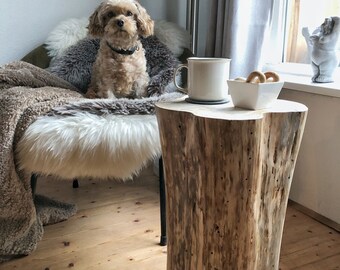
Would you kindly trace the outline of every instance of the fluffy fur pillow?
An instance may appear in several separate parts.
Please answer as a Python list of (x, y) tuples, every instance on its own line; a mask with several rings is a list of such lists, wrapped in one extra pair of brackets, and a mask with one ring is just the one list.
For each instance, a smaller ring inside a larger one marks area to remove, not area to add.
[(163, 20), (160, 20), (155, 22), (155, 26), (154, 30), (155, 34), (161, 42), (165, 44), (172, 52), (176, 57), (180, 57), (183, 52), (185, 48), (190, 48), (190, 41), (188, 32), (174, 23)]
[(88, 32), (87, 26), (88, 24), (88, 18), (83, 18), (78, 19), (74, 18), (66, 20), (62, 22), (53, 29), (47, 38), (45, 42), (45, 47), (48, 51), (48, 55), (52, 58), (60, 56), (71, 46), (75, 44), (80, 40), (86, 37)]
[(61, 78), (69, 82), (79, 89), (83, 93), (85, 94), (91, 79), (92, 66), (96, 58), (97, 53), (99, 49), (99, 39), (84, 38), (74, 45), (70, 47), (61, 55), (52, 59), (51, 63), (47, 70)]
[[(55, 57), (50, 66), (47, 70), (77, 87), (82, 93), (86, 92), (91, 79), (92, 66), (96, 58), (96, 55), (99, 48), (99, 39), (85, 38), (69, 48), (66, 51), (62, 56)], [(156, 36), (152, 36), (141, 40), (145, 50), (147, 62), (147, 68), (150, 78), (149, 86), (147, 90), (149, 96), (159, 95), (165, 92), (169, 92), (173, 90), (171, 86), (174, 73), (174, 69), (179, 63), (178, 59), (177, 59), (167, 46), (160, 42)]]

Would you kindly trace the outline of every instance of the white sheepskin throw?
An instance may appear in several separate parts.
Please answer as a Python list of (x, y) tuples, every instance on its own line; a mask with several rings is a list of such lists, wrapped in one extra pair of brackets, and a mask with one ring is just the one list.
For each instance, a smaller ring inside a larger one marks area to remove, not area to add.
[(45, 42), (45, 47), (48, 51), (48, 55), (52, 58), (60, 56), (64, 53), (66, 49), (75, 44), (80, 40), (86, 37), (88, 32), (87, 26), (89, 22), (89, 19), (84, 17), (79, 19), (74, 18), (66, 20), (57, 25), (50, 33), (47, 38)]
[(111, 115), (99, 116), (87, 113), (80, 113), (70, 117), (42, 117), (30, 125), (18, 145), (19, 165), (21, 169), (47, 175), (51, 174), (66, 179), (89, 177), (102, 179), (113, 178), (125, 180), (130, 179), (140, 171), (147, 163), (161, 155), (161, 149), (156, 115)]
[(179, 57), (183, 52), (184, 48), (190, 48), (190, 41), (188, 32), (176, 24), (174, 23), (163, 20), (159, 20), (161, 21), (156, 21), (154, 31), (159, 40), (169, 48), (176, 57)]
[[(83, 18), (79, 19), (75, 18), (71, 18), (62, 22), (54, 28), (48, 36), (45, 42), (45, 46), (48, 52), (48, 55), (52, 58), (60, 56), (64, 53), (66, 49), (75, 44), (80, 40), (86, 37), (88, 33), (87, 24), (88, 26), (88, 18)], [(174, 23), (163, 20), (155, 21), (155, 34), (160, 41), (167, 46), (176, 57), (180, 56), (183, 52), (183, 48), (189, 48), (190, 44), (190, 40), (188, 32), (184, 29)]]

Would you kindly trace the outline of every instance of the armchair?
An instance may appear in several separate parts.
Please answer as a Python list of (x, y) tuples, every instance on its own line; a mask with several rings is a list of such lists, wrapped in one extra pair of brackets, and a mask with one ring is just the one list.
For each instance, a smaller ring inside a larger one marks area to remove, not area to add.
[[(16, 172), (6, 169), (5, 173), (12, 179), (8, 187), (20, 197), (21, 193), (11, 189), (10, 184), (14, 186), (24, 184), (19, 192), (27, 192), (27, 188), (31, 188), (34, 195), (38, 176), (42, 174), (57, 176), (65, 180), (81, 179), (87, 177), (102, 179), (113, 178), (128, 180), (138, 173), (146, 165), (153, 161), (159, 160), (159, 165), (161, 213), (161, 234), (160, 245), (166, 245), (165, 205), (164, 181), (162, 166), (161, 151), (157, 121), (154, 111), (154, 103), (163, 99), (168, 100), (183, 95), (175, 92), (171, 85), (174, 68), (179, 62), (170, 52), (162, 59), (154, 42), (147, 52), (150, 57), (157, 57), (156, 61), (150, 61), (162, 70), (158, 73), (152, 66), (148, 67), (150, 72), (155, 72), (151, 79), (154, 90), (158, 87), (158, 96), (135, 100), (122, 99), (118, 100), (85, 100), (82, 96), (81, 91), (74, 86), (71, 76), (62, 79), (49, 69), (45, 70), (34, 65), (36, 60), (46, 59), (51, 60), (46, 49), (42, 46), (22, 59), (27, 62), (11, 63), (3, 67), (0, 71), (0, 102), (8, 107), (7, 111), (0, 111), (1, 115), (14, 122), (10, 135), (1, 134), (0, 139), (6, 139), (9, 135), (8, 146), (11, 142), (14, 153), (10, 153), (11, 147), (6, 147), (7, 159), (14, 157)], [(8, 256), (14, 256), (31, 253), (42, 236), (42, 221), (36, 220), (39, 213), (35, 213), (33, 203), (28, 201), (29, 211), (19, 211), (25, 218), (20, 233), (28, 245), (18, 247), (15, 241), (0, 248), (0, 261)], [(65, 63), (70, 60), (71, 47), (63, 55), (64, 59), (52, 59), (51, 63), (39, 63), (51, 67), (52, 63)], [(0, 238), (0, 244), (11, 239), (18, 238), (19, 231), (9, 231), (13, 237)], [(185, 54), (179, 57), (184, 60), (191, 55), (188, 50), (184, 50)], [(74, 212), (74, 208), (70, 208), (68, 216), (62, 216), (61, 220), (66, 218)], [(15, 117), (8, 114), (14, 105)], [(0, 193), (9, 193), (4, 185)], [(25, 181), (31, 173), (30, 184)], [(171, 29), (172, 34), (179, 31)], [(181, 47), (184, 43), (179, 43), (177, 47)], [(79, 68), (82, 64), (77, 62)], [(26, 203), (24, 199), (20, 204)], [(57, 221), (52, 219), (49, 223)], [(14, 79), (12, 74), (17, 74)]]
[[(64, 179), (73, 179), (73, 188), (79, 187), (78, 179), (89, 177), (102, 179), (111, 178), (126, 180), (137, 174), (148, 162), (158, 159), (159, 175), (161, 234), (160, 245), (166, 245), (165, 198), (165, 189), (159, 135), (157, 121), (154, 114), (143, 114), (119, 115), (113, 115), (105, 113), (88, 113), (85, 108), (63, 107), (64, 111), (73, 111), (66, 117), (67, 113), (58, 111), (47, 116), (39, 118), (29, 126), (18, 144), (17, 150), (20, 169), (33, 172), (31, 178), (31, 185), (34, 194), (39, 174), (52, 174)], [(169, 52), (160, 47), (156, 38), (152, 37), (147, 41), (143, 41), (149, 63), (148, 68), (151, 78), (150, 87), (163, 88), (172, 81), (173, 69), (179, 62), (173, 59)], [(65, 67), (69, 68), (73, 55), (80, 53), (79, 48), (98, 48), (96, 41), (89, 41), (85, 39), (78, 43), (83, 43), (79, 46), (71, 46), (61, 57), (52, 59), (54, 61), (47, 70), (67, 80), (80, 89), (84, 91), (84, 86), (88, 81), (89, 70), (76, 78)], [(166, 27), (173, 33), (180, 35), (179, 39), (183, 38), (184, 32), (170, 23), (162, 21), (156, 23), (156, 35), (158, 23), (162, 28)], [(185, 47), (189, 42), (176, 45), (171, 44), (171, 48), (178, 53), (179, 47), (183, 47), (179, 59), (185, 59), (192, 54)], [(159, 63), (154, 62), (154, 54), (163, 61), (164, 68), (160, 70), (152, 66)], [(95, 54), (92, 50), (92, 57), (81, 68), (90, 69), (89, 63), (94, 60)], [(152, 79), (161, 76), (165, 77), (164, 82), (159, 82)], [(169, 98), (178, 97), (178, 93), (168, 93)], [(133, 105), (142, 107), (143, 101), (137, 101)], [(173, 89), (162, 89), (159, 93), (164, 91), (173, 92)], [(25, 56), (24, 60), (33, 58), (31, 56)], [(158, 98), (151, 98), (153, 104)], [(43, 53), (41, 58), (46, 59), (46, 55)], [(80, 69), (81, 61), (76, 68)], [(102, 106), (98, 101), (96, 106)], [(112, 101), (108, 101), (111, 107)], [(161, 51), (152, 52), (156, 49)], [(164, 55), (160, 55), (163, 51)]]

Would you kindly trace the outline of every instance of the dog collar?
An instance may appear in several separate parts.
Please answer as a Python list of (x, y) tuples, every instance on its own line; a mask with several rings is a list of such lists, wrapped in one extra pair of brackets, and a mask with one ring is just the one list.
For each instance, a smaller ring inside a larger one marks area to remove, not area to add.
[(137, 49), (138, 51), (138, 46), (136, 46), (130, 49), (126, 50), (122, 49), (118, 49), (113, 47), (107, 42), (106, 42), (110, 49), (115, 52), (119, 54), (126, 55), (132, 55)]

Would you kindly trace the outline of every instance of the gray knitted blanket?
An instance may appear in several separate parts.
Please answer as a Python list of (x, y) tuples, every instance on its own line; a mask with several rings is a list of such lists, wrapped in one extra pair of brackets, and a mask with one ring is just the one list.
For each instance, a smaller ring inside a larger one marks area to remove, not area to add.
[(74, 86), (46, 71), (27, 63), (19, 61), (8, 64), (0, 68), (0, 201), (0, 262), (22, 255), (28, 255), (35, 249), (43, 234), (43, 225), (59, 222), (68, 218), (76, 212), (76, 207), (70, 204), (58, 202), (39, 195), (33, 199), (30, 184), (30, 173), (18, 170), (15, 150), (17, 144), (29, 125), (40, 116), (47, 115), (60, 115), (60, 117), (69, 117), (79, 112), (88, 112), (98, 114), (153, 114), (155, 102), (161, 100), (170, 100), (178, 97), (182, 94), (176, 93), (164, 94), (158, 97), (147, 98), (140, 100), (89, 100), (84, 98)]

